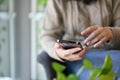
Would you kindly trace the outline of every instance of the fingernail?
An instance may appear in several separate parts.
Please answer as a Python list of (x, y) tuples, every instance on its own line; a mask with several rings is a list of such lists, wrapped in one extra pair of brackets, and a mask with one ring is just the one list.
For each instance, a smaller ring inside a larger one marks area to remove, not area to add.
[(81, 32), (81, 35), (83, 35), (83, 32)]
[(83, 48), (87, 48), (88, 46), (89, 45), (84, 45)]
[(81, 48), (77, 48), (77, 50), (81, 50)]
[(96, 46), (98, 45), (93, 45), (94, 48), (98, 47)]
[(87, 45), (90, 45), (90, 42), (87, 42)]

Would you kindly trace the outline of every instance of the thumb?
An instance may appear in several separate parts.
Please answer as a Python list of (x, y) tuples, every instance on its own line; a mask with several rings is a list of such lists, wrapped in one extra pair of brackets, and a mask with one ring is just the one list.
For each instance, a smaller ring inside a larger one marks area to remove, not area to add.
[(83, 46), (83, 51), (85, 51), (86, 52), (88, 47), (87, 46)]

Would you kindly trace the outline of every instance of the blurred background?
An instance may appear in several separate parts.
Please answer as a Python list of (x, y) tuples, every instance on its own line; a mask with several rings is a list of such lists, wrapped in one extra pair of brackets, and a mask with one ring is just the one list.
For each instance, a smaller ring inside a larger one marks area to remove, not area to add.
[(41, 29), (40, 30), (41, 25), (44, 15), (44, 11), (47, 1), (48, 0), (0, 0), (0, 80), (46, 80), (43, 67), (39, 64), (37, 63), (36, 59), (37, 55), (41, 52), (42, 49), (39, 41)]

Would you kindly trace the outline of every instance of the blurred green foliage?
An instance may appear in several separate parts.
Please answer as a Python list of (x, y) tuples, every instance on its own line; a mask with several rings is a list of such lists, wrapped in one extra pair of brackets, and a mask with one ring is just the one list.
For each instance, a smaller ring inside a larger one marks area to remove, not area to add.
[(52, 79), (55, 80), (78, 80), (78, 77), (74, 74), (69, 74), (67, 77), (63, 72), (66, 68), (66, 67), (58, 63), (54, 62), (53, 61), (52, 66), (56, 73), (56, 78)]
[(4, 3), (5, 0), (0, 0), (0, 4)]
[(82, 68), (81, 66), (80, 68), (76, 74), (70, 74), (67, 76), (62, 72), (64, 71), (66, 67), (60, 64), (56, 63), (57, 62), (52, 63), (52, 66), (56, 73), (56, 78), (52, 79), (55, 80), (78, 80), (78, 76), (80, 75), (84, 68), (85, 69), (89, 69), (90, 70), (89, 79), (90, 80), (115, 80), (115, 77), (120, 75), (118, 75), (118, 74), (113, 71), (112, 70), (112, 65), (113, 67), (111, 56), (109, 55), (108, 54), (105, 58), (104, 63), (102, 67), (94, 67), (94, 66), (91, 61), (87, 60), (89, 59), (84, 59), (83, 62)]
[(43, 11), (44, 13), (44, 9), (46, 5), (48, 0), (37, 0), (38, 10), (39, 11)]
[(44, 4), (45, 6), (48, 0), (37, 0), (38, 5), (44, 6)]

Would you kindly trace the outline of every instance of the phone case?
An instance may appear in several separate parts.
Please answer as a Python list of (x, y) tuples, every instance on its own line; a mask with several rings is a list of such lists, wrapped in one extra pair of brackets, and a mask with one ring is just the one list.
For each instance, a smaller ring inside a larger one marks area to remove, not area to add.
[(80, 42), (78, 41), (73, 41), (63, 40), (59, 40), (58, 38), (57, 42), (65, 49), (69, 49), (78, 47), (82, 48), (82, 46)]

